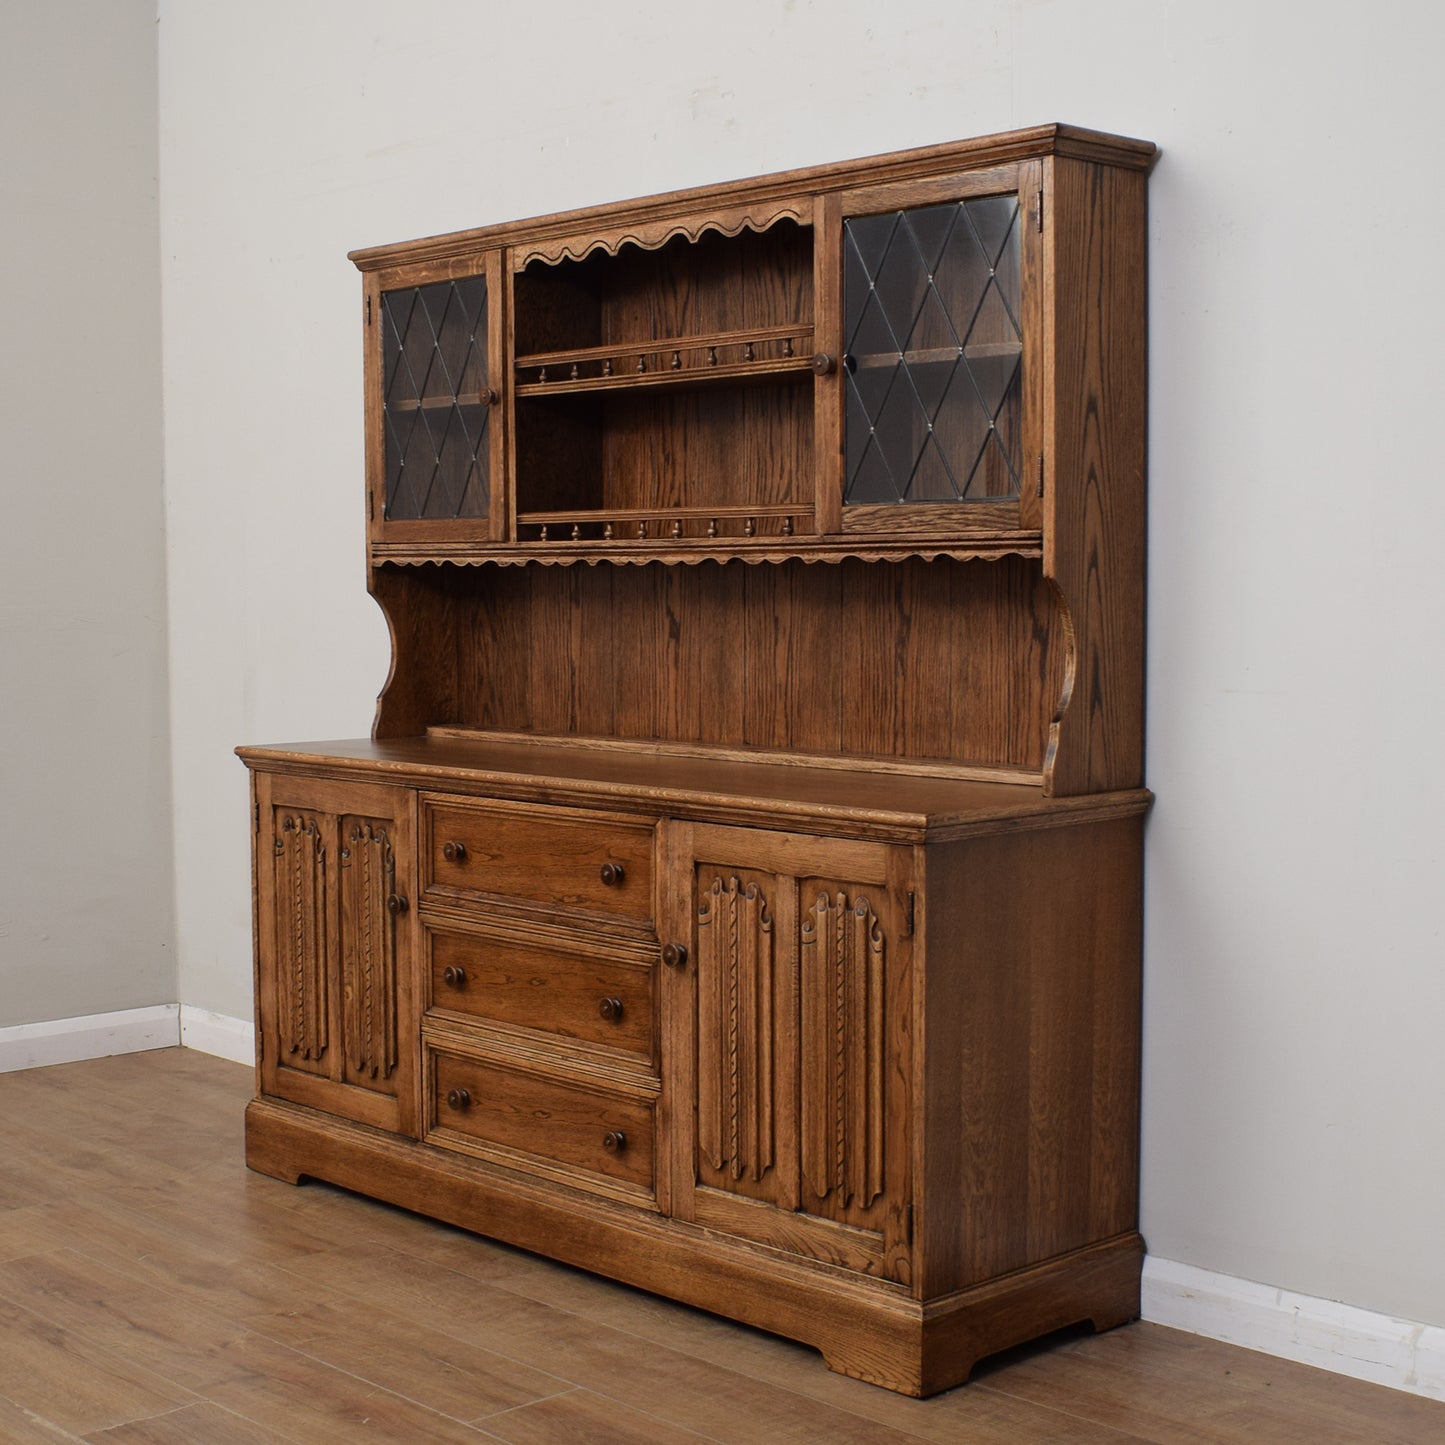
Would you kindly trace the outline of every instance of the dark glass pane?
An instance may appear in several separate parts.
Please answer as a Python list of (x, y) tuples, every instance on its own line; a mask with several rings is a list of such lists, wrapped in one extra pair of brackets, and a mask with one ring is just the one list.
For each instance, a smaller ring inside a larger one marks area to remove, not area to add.
[(483, 394), (488, 384), (487, 352), (488, 302), (485, 277), (470, 277), (382, 294), (383, 403), (386, 464), (386, 516), (389, 520), (485, 518), (489, 510), (489, 407)]
[(844, 222), (844, 297), (846, 352), (845, 503), (961, 501), (1015, 497), (1019, 495), (1022, 336), (1020, 326), (1020, 238), (1018, 197), (1004, 195), (858, 218)]

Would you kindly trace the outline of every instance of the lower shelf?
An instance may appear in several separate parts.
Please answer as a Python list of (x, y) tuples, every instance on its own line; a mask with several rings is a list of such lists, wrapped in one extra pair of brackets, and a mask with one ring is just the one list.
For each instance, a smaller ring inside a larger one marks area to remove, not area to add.
[(265, 1097), (247, 1106), (247, 1163), (253, 1170), (291, 1183), (319, 1179), (814, 1346), (832, 1370), (909, 1395), (925, 1396), (964, 1382), (982, 1357), (1072, 1324), (1089, 1322), (1100, 1331), (1138, 1318), (1144, 1245), (1131, 1231), (957, 1293), (922, 1302), (899, 1286), (727, 1237), (678, 1220), (539, 1184), (505, 1170), (449, 1156), (433, 1147)]

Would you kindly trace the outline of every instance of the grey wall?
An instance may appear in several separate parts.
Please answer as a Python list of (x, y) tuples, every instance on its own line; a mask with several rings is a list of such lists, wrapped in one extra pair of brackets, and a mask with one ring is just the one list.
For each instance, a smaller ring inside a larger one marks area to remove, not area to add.
[(156, 16), (154, 0), (67, 0), (6, 6), (0, 57), (0, 258), (5, 288), (0, 356), (0, 812), (6, 842), (0, 876), (0, 1026), (176, 1001), (162, 481)]

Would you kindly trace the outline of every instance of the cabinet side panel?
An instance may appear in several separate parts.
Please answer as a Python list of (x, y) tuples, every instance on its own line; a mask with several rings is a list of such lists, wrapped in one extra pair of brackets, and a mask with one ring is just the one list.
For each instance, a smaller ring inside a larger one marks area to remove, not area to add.
[(922, 1247), (925, 1298), (943, 1294), (1134, 1229), (1137, 1216), (1142, 822), (1129, 820), (978, 838), (929, 848), (925, 977), (927, 1030), (924, 1072), (926, 1181)]
[(1050, 737), (1045, 786), (1055, 796), (1132, 787), (1142, 783), (1145, 558), (1146, 332), (1146, 236), (1145, 177), (1138, 172), (1056, 158), (1047, 163), (1045, 240), (1051, 284), (1046, 324), (1051, 333), (1053, 365), (1045, 401), (1051, 484), (1044, 503), (1045, 573), (1056, 583), (1073, 622), (1074, 660)]

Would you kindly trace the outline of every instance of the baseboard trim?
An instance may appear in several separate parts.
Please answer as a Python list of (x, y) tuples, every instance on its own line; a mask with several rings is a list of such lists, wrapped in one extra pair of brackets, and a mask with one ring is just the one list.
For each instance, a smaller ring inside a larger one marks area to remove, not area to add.
[(1260, 1284), (1149, 1255), (1145, 1260), (1142, 1284), (1142, 1317), (1152, 1322), (1435, 1399), (1445, 1400), (1445, 1328), (1396, 1318), (1357, 1307)]
[(255, 1067), (255, 1026), (251, 1020), (235, 1018), (193, 1006), (181, 1004), (180, 1009), (179, 1034), (182, 1046), (235, 1062)]
[(175, 1046), (180, 1042), (180, 1005), (168, 1004), (11, 1026), (0, 1029), (0, 1073)]

